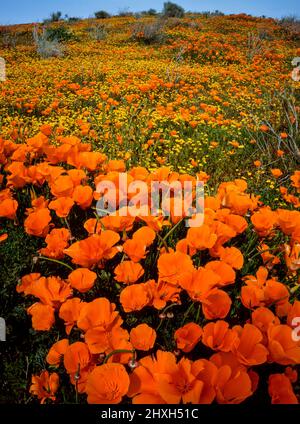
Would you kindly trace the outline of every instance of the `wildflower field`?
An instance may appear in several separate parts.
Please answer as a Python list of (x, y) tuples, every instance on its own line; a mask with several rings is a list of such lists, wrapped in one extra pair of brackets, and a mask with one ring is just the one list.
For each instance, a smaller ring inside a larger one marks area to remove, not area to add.
[[(300, 185), (299, 70), (293, 58), (300, 56), (300, 33), (275, 20), (244, 15), (216, 16), (187, 14), (184, 18), (118, 17), (48, 24), (48, 39), (42, 26), (26, 25), (0, 27), (0, 55), (6, 61), (6, 80), (0, 82), (0, 314), (6, 324), (6, 341), (0, 343), (0, 403), (68, 403), (239, 404), (299, 403), (300, 399)], [(96, 188), (100, 182), (109, 181), (116, 185), (118, 199), (129, 200), (134, 195), (118, 185), (120, 175), (126, 175), (128, 185), (142, 180), (149, 188), (152, 183), (204, 182), (203, 225), (187, 228), (185, 216), (178, 218), (172, 206), (175, 194), (170, 193), (170, 210), (162, 210), (155, 216), (131, 215), (123, 202), (115, 215), (99, 216), (96, 205), (103, 195)], [(54, 34), (51, 54), (47, 51), (50, 35)]]

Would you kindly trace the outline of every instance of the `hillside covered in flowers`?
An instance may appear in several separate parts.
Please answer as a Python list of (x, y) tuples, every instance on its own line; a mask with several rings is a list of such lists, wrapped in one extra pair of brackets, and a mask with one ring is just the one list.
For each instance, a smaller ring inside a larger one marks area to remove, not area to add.
[[(0, 55), (6, 61), (6, 80), (0, 82), (0, 314), (6, 321), (6, 341), (0, 346), (0, 403), (71, 403), (234, 404), (243, 403), (257, 404), (300, 403), (300, 200), (299, 57), (300, 33), (276, 20), (245, 15), (216, 16), (187, 14), (183, 18), (139, 17), (129, 16), (32, 25), (0, 27)], [(126, 175), (128, 184), (143, 182), (148, 188), (153, 183), (204, 182), (203, 225), (187, 228), (184, 215), (179, 218), (174, 211), (174, 192), (170, 196), (170, 208), (155, 215), (131, 215), (123, 202), (114, 215), (98, 216), (97, 203), (101, 197), (96, 185), (108, 180), (117, 187), (118, 199), (133, 197), (119, 183), (119, 175)]]

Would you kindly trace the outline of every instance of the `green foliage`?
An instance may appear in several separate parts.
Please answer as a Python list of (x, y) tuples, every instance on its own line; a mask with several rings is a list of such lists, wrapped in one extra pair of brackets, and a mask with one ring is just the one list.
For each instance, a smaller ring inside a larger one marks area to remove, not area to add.
[(163, 16), (166, 17), (173, 17), (180, 18), (184, 17), (185, 12), (183, 8), (175, 3), (171, 2), (165, 2), (163, 8)]
[(103, 10), (101, 10), (94, 13), (94, 14), (97, 20), (98, 19), (106, 19), (110, 17), (111, 15), (107, 12)]
[(149, 10), (143, 11), (141, 13), (142, 16), (155, 16), (157, 15), (157, 11), (155, 9), (151, 8)]
[(63, 25), (59, 25), (61, 26), (50, 27), (46, 28), (46, 36), (49, 41), (67, 42), (75, 38), (74, 34), (73, 33), (70, 29)]
[(62, 12), (60, 11), (56, 11), (58, 12), (52, 12), (50, 16), (51, 17), (46, 19), (45, 18), (44, 23), (55, 22), (60, 22), (58, 21), (62, 20)]

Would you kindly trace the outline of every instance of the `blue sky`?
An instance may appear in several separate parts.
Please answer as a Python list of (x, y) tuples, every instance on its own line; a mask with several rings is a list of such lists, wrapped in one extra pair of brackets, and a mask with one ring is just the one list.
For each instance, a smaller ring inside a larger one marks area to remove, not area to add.
[[(110, 0), (109, 2), (97, 0), (0, 0), (0, 24), (8, 24), (34, 22), (40, 22), (45, 18), (49, 16), (51, 12), (59, 10), (70, 16), (87, 17), (92, 16), (95, 11), (103, 9), (111, 13), (116, 13), (121, 10), (128, 9), (132, 11), (141, 11), (152, 7), (160, 11), (162, 8), (163, 0)], [(200, 11), (217, 9), (227, 13), (238, 13), (243, 12), (258, 16), (263, 15), (274, 17), (280, 17), (288, 15), (295, 15), (300, 16), (300, 0), (197, 0), (174, 0), (187, 10)]]

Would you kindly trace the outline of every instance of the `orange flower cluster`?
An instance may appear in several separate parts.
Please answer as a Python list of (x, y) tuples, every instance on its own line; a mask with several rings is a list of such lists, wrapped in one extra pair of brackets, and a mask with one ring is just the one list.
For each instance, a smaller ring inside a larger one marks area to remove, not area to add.
[[(300, 316), (300, 302), (294, 297), (300, 282), (294, 284), (300, 265), (300, 211), (280, 209), (274, 211), (262, 204), (259, 197), (247, 193), (247, 182), (239, 179), (221, 184), (215, 194), (205, 197), (203, 226), (185, 229), (171, 210), (170, 216), (133, 216), (121, 214), (101, 218), (94, 213), (99, 194), (96, 190), (97, 183), (106, 179), (117, 184), (119, 173), (126, 171), (124, 161), (112, 161), (75, 137), (63, 137), (53, 146), (45, 134), (40, 133), (22, 145), (0, 139), (2, 178), (0, 196), (0, 216), (7, 220), (13, 220), (24, 227), (24, 231), (41, 244), (33, 263), (35, 270), (21, 278), (17, 292), (38, 300), (26, 310), (32, 319), (32, 327), (37, 331), (47, 331), (59, 323), (64, 323), (66, 337), (54, 343), (45, 360), (57, 373), (42, 372), (41, 376), (33, 376), (30, 391), (42, 401), (55, 400), (59, 384), (58, 373), (67, 372), (77, 394), (86, 394), (88, 403), (120, 403), (126, 395), (134, 403), (240, 403), (254, 394), (260, 384), (260, 366), (281, 365), (282, 373), (270, 374), (268, 378), (269, 395), (272, 403), (299, 403), (293, 385), (297, 379), (297, 367), (300, 363), (300, 342), (295, 335), (294, 321)], [(196, 181), (195, 177), (177, 174), (166, 167), (150, 173), (140, 166), (127, 171), (128, 181)], [(185, 311), (183, 323), (172, 332), (174, 349), (163, 345), (162, 321), (172, 318), (171, 308)], [(30, 193), (32, 203), (26, 205), (25, 217), (18, 213), (20, 207), (17, 194), (25, 189)], [(260, 264), (255, 269), (251, 268), (251, 257), (244, 244), (249, 236), (254, 242), (254, 252)], [(59, 266), (62, 274), (58, 275), (51, 271), (44, 277), (38, 268), (42, 260), (47, 260), (49, 266)], [(155, 330), (147, 319), (148, 314), (161, 318)], [(109, 274), (109, 287), (103, 287), (106, 274)], [(274, 237), (281, 239), (274, 249), (272, 243)], [(193, 308), (198, 313), (191, 317), (188, 308)], [(295, 174), (292, 182), (297, 183)]]

